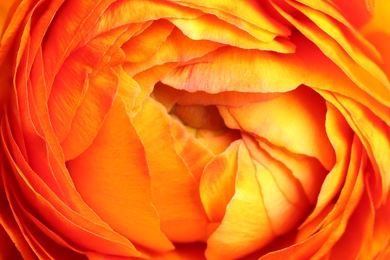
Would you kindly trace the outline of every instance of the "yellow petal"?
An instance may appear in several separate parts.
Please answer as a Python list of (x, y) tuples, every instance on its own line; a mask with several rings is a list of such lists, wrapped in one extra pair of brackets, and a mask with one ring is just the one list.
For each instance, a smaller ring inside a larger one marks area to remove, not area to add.
[(236, 141), (229, 146), (224, 152), (216, 156), (208, 163), (203, 172), (200, 184), (200, 194), (204, 208), (211, 222), (221, 222), (225, 214), (226, 207), (233, 196), (235, 191), (235, 182), (237, 170), (237, 161), (238, 149), (240, 145), (241, 141)]
[(239, 147), (238, 158), (238, 164), (235, 188), (235, 193), (227, 207), (225, 215), (220, 225), (217, 229), (210, 237), (207, 242), (206, 257), (212, 259), (236, 259), (249, 254), (259, 249), (271, 241), (276, 235), (273, 231), (264, 201), (262, 189), (256, 176), (262, 173), (257, 173), (248, 150), (242, 142)]
[[(229, 114), (238, 123), (239, 127), (231, 120), (226, 123), (228, 127), (235, 128), (254, 134), (277, 146), (282, 147), (294, 153), (307, 155), (317, 158), (324, 166), (328, 170), (332, 168), (334, 163), (334, 152), (325, 131), (325, 116), (326, 108), (324, 103), (320, 96), (308, 88), (302, 87), (265, 102), (253, 103), (243, 107), (235, 108), (220, 108), (220, 112), (225, 120), (229, 118)], [(231, 121), (234, 125), (229, 125)]]
[(327, 102), (326, 127), (327, 134), (336, 154), (336, 161), (334, 166), (328, 174), (323, 182), (320, 192), (317, 198), (317, 202), (313, 212), (309, 215), (307, 219), (301, 226), (300, 231), (303, 236), (307, 237), (309, 235), (303, 235), (306, 232), (312, 232), (310, 228), (306, 226), (309, 222), (312, 227), (311, 228), (316, 228), (318, 224), (310, 223), (313, 219), (318, 217), (322, 220), (327, 214), (321, 214), (321, 212), (326, 212), (328, 206), (340, 191), (345, 181), (345, 179), (349, 165), (353, 133), (351, 129), (342, 114), (331, 104)]
[[(94, 212), (80, 199), (79, 195), (69, 183), (65, 181), (66, 177), (60, 170), (61, 165), (57, 165), (52, 157), (43, 159), (45, 155), (46, 148), (38, 149), (35, 155), (37, 159), (41, 158), (42, 169), (34, 172), (23, 156), (14, 140), (12, 135), (18, 132), (11, 133), (11, 130), (3, 122), (3, 143), (12, 174), (10, 174), (4, 182), (12, 182), (14, 187), (20, 187), (17, 189), (11, 189), (16, 198), (24, 198), (27, 200), (21, 200), (23, 209), (32, 207), (38, 211), (31, 214), (39, 214), (40, 217), (53, 228), (56, 233), (88, 250), (98, 251), (109, 254), (141, 255), (128, 240), (111, 230), (108, 225), (100, 220)], [(63, 202), (49, 187), (54, 184), (43, 181), (43, 178), (47, 178), (50, 174), (55, 174), (61, 184), (61, 189), (60, 196), (66, 194), (66, 198)], [(42, 161), (47, 161), (51, 164), (53, 172), (46, 170), (49, 165), (42, 164)], [(46, 165), (46, 169), (42, 166)]]
[(210, 63), (204, 63), (192, 64), (178, 68), (167, 74), (162, 80), (163, 83), (178, 89), (190, 92), (203, 91), (210, 93), (217, 93), (227, 91), (250, 92), (284, 92), (296, 88), (302, 81), (307, 72), (297, 66), (300, 62), (296, 56), (292, 55), (284, 55), (272, 52), (263, 52), (252, 50), (244, 50), (233, 48), (229, 48), (214, 61)]
[(287, 36), (290, 34), (290, 30), (279, 21), (270, 15), (266, 10), (266, 6), (261, 5), (254, 1), (227, 2), (216, 0), (208, 1), (204, 0), (188, 1), (177, 1), (180, 5), (189, 6), (201, 10), (206, 13), (212, 14), (216, 16), (221, 20), (236, 26), (244, 31), (248, 32), (259, 40), (268, 41), (272, 40), (276, 35)]

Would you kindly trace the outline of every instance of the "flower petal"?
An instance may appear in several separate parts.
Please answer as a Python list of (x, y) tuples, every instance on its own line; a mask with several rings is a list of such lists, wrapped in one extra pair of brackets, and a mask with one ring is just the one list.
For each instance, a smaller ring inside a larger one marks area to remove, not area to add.
[(239, 147), (238, 158), (238, 164), (235, 188), (235, 193), (227, 207), (225, 215), (220, 225), (207, 241), (206, 258), (215, 259), (236, 259), (242, 257), (259, 249), (271, 241), (275, 236), (264, 202), (262, 190), (256, 177), (257, 173), (248, 150), (242, 142)]
[[(334, 152), (325, 131), (325, 114), (326, 108), (320, 96), (308, 88), (302, 87), (265, 102), (253, 103), (243, 107), (235, 108), (230, 108), (220, 107), (221, 116), (226, 120), (231, 117), (234, 118), (225, 123), (231, 128), (237, 128), (237, 125), (243, 130), (265, 139), (269, 142), (277, 146), (282, 147), (294, 153), (307, 155), (317, 158), (324, 166), (328, 170), (332, 168), (334, 164)], [(237, 124), (233, 122), (237, 120)]]
[(133, 122), (143, 144), (144, 144), (151, 180), (153, 200), (152, 201), (159, 214), (161, 223), (161, 228), (165, 235), (173, 242), (187, 242), (204, 241), (208, 222), (207, 217), (202, 206), (199, 195), (198, 186), (193, 176), (182, 157), (177, 153), (174, 139), (171, 132), (172, 122), (165, 112), (163, 107), (150, 98), (149, 98), (142, 104), (142, 108), (135, 117)]
[(77, 189), (86, 203), (108, 224), (116, 231), (129, 239), (134, 243), (158, 251), (167, 251), (173, 249), (173, 246), (160, 230), (160, 225), (157, 213), (151, 203), (152, 199), (148, 169), (143, 146), (126, 111), (125, 104), (121, 99), (116, 99), (98, 134), (89, 148), (74, 160), (68, 162), (67, 166)]

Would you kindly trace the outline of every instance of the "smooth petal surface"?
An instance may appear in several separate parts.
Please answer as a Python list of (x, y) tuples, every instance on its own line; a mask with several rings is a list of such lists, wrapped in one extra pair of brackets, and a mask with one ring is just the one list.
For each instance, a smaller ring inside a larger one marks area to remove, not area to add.
[(235, 185), (237, 170), (238, 149), (239, 149), (241, 141), (236, 141), (229, 146), (224, 152), (214, 157), (206, 166), (203, 172), (200, 184), (200, 194), (204, 208), (211, 222), (215, 222), (217, 223), (221, 222), (225, 214), (227, 205), (228, 205), (235, 192)]
[(143, 146), (126, 112), (125, 105), (122, 100), (117, 99), (104, 122), (102, 127), (92, 144), (85, 152), (75, 159), (66, 163), (78, 191), (89, 206), (107, 223), (115, 230), (138, 245), (158, 251), (167, 251), (173, 249), (173, 246), (160, 230), (160, 225), (157, 213), (153, 207), (149, 173)]
[(244, 107), (234, 108), (220, 108), (222, 116), (226, 121), (230, 116), (232, 119), (225, 123), (231, 128), (236, 128), (237, 126), (232, 124), (232, 120), (237, 122), (240, 128), (259, 137), (266, 139), (273, 144), (284, 148), (294, 153), (308, 155), (316, 158), (323, 164), (326, 169), (331, 169), (334, 163), (334, 153), (328, 138), (325, 132), (325, 111), (326, 109), (319, 96), (311, 90), (304, 88), (298, 88), (297, 90), (289, 92), (276, 98), (265, 102), (253, 103)]
[[(206, 231), (208, 220), (201, 203), (195, 178), (181, 156), (177, 153), (175, 143), (170, 131), (172, 123), (164, 112), (164, 108), (149, 98), (143, 103), (142, 108), (134, 119), (134, 125), (145, 148), (146, 156), (151, 180), (153, 203), (159, 213), (161, 224), (161, 228), (165, 235), (173, 242), (187, 242), (204, 241), (206, 235)], [(156, 120), (161, 123), (155, 124)]]

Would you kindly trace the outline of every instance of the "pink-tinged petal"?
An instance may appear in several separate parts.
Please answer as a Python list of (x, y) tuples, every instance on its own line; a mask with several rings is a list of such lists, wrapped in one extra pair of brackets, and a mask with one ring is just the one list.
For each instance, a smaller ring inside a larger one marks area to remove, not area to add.
[(226, 207), (229, 203), (235, 192), (235, 184), (237, 168), (238, 149), (241, 143), (240, 141), (236, 141), (229, 146), (223, 153), (217, 155), (208, 163), (203, 172), (200, 183), (200, 194), (204, 208), (211, 222), (218, 223), (222, 221), (226, 211)]
[(144, 146), (151, 180), (153, 203), (160, 217), (162, 232), (173, 242), (187, 242), (204, 241), (206, 237), (208, 220), (201, 203), (197, 183), (184, 159), (178, 154), (171, 130), (172, 126), (171, 120), (166, 113), (164, 108), (155, 101), (149, 98), (142, 105), (141, 109), (133, 119), (134, 125)]
[(180, 90), (186, 90), (189, 92), (204, 91), (208, 93), (216, 93), (228, 91), (249, 92), (260, 92), (264, 93), (271, 92), (285, 92), (293, 89), (300, 85), (304, 78), (308, 75), (307, 72), (298, 66), (301, 62), (296, 55), (284, 55), (272, 52), (264, 52), (253, 50), (245, 50), (233, 48), (229, 48), (210, 63), (204, 63), (190, 64), (186, 66), (181, 66), (166, 75), (161, 82)]
[(74, 160), (68, 162), (67, 165), (77, 190), (88, 205), (107, 223), (117, 232), (130, 239), (134, 243), (158, 251), (167, 251), (174, 248), (167, 238), (161, 233), (158, 215), (151, 203), (152, 197), (147, 163), (143, 146), (126, 111), (125, 104), (122, 100), (117, 99), (107, 116), (97, 136), (89, 148)]
[(150, 254), (150, 259), (155, 260), (206, 260), (205, 255), (204, 257), (205, 245), (203, 244), (198, 243), (195, 243), (191, 244), (180, 244), (176, 246), (175, 250), (162, 254)]
[(348, 173), (346, 183), (342, 190), (338, 201), (329, 214), (325, 214), (325, 222), (320, 224), (317, 230), (313, 232), (313, 233), (303, 237), (298, 236), (296, 241), (290, 246), (277, 251), (271, 252), (260, 258), (262, 260), (266, 259), (268, 260), (288, 258), (297, 259), (316, 259), (329, 258), (332, 251), (332, 248), (345, 232), (347, 224), (361, 200), (362, 195), (364, 191), (363, 176), (364, 170), (366, 166), (366, 156), (362, 150), (362, 146), (360, 142), (355, 136), (352, 149), (351, 166), (348, 170)]
[[(343, 235), (332, 248), (330, 256), (331, 259), (357, 259), (359, 256), (362, 259), (373, 259), (373, 254), (370, 252), (375, 250), (372, 247), (372, 241), (376, 239), (373, 235), (373, 230), (375, 218), (375, 210), (370, 199), (366, 187), (366, 189), (359, 203), (350, 219), (348, 221), (346, 229)], [(367, 172), (368, 176), (371, 172)], [(366, 181), (365, 184), (369, 184)]]
[(390, 7), (390, 3), (388, 1), (384, 0), (364, 0), (368, 3), (374, 4), (373, 5), (374, 9), (372, 11), (373, 18), (361, 29), (364, 34), (366, 35), (377, 32), (381, 32), (385, 34), (390, 34), (390, 28), (387, 26), (383, 26), (388, 23)]
[(288, 232), (298, 224), (306, 214), (309, 208), (310, 203), (299, 180), (292, 174), (291, 170), (282, 163), (271, 156), (264, 150), (263, 150), (255, 139), (247, 135), (243, 135), (243, 140), (253, 159), (253, 163), (257, 172), (256, 177), (261, 188), (262, 192), (263, 200), (273, 232), (277, 235), (282, 235)]
[(350, 219), (360, 202), (364, 191), (364, 179), (363, 175), (367, 166), (367, 156), (362, 149), (362, 143), (355, 137), (352, 145), (351, 158), (351, 163), (348, 169), (348, 172), (344, 186), (336, 203), (333, 209), (326, 217), (320, 226), (327, 226), (337, 222), (337, 225), (327, 240), (319, 249), (314, 257), (320, 258), (331, 254), (332, 249), (346, 231), (347, 225)]
[[(373, 63), (369, 63), (367, 70), (363, 60), (366, 59), (364, 54), (350, 56), (346, 49), (343, 48), (337, 41), (324, 31), (306, 17), (297, 18), (285, 11), (280, 7), (276, 7), (281, 14), (290, 22), (305, 36), (311, 41), (328, 57), (343, 70), (346, 75), (362, 90), (376, 99), (375, 103), (379, 102), (390, 107), (390, 95), (388, 95), (390, 87), (389, 81), (381, 70)], [(356, 97), (358, 93), (352, 93), (350, 97)], [(327, 22), (325, 25), (333, 29)]]
[(264, 194), (257, 178), (259, 174), (253, 162), (249, 152), (244, 143), (240, 143), (238, 153), (238, 159), (237, 174), (235, 186), (235, 192), (230, 202), (227, 206), (225, 215), (220, 225), (216, 230), (209, 238), (207, 242), (206, 257), (210, 259), (236, 259), (249, 254), (261, 248), (274, 239), (276, 235), (272, 229), (272, 225), (266, 208), (264, 202)]
[(100, 128), (108, 111), (111, 107), (114, 99), (117, 93), (119, 82), (118, 76), (113, 69), (105, 69), (107, 70), (98, 72), (95, 76), (90, 79), (90, 86), (82, 102), (77, 110), (68, 134), (61, 144), (64, 152), (65, 158), (67, 160), (73, 159), (83, 152), (92, 142)]
[(356, 27), (361, 27), (372, 18), (372, 14), (378, 5), (374, 2), (380, 2), (376, 0), (332, 0), (332, 2), (339, 8), (341, 13), (345, 18), (348, 21)]
[(140, 34), (134, 37), (133, 37), (122, 46), (123, 51), (126, 53), (126, 61), (131, 62), (141, 62), (146, 60), (152, 57), (161, 47), (171, 33), (173, 29), (173, 25), (167, 21), (162, 20), (160, 21), (156, 21), (154, 22)]
[[(205, 57), (208, 54), (212, 53), (224, 45), (212, 41), (204, 40), (195, 41), (190, 39), (186, 36), (179, 30), (176, 28), (174, 28), (169, 36), (162, 44), (154, 55), (148, 59), (142, 62), (138, 63), (134, 63), (128, 62), (126, 65), (126, 70), (130, 75), (134, 75), (145, 70), (152, 68), (159, 65), (176, 62), (194, 62), (194, 60)], [(164, 25), (165, 23), (161, 24)]]
[(268, 101), (249, 104), (243, 107), (233, 108), (220, 107), (220, 111), (223, 118), (229, 120), (226, 123), (228, 127), (240, 129), (265, 139), (269, 142), (277, 146), (282, 147), (294, 153), (310, 156), (317, 158), (324, 166), (328, 170), (332, 168), (334, 164), (334, 152), (325, 131), (325, 119), (326, 107), (323, 101), (319, 95), (306, 87), (302, 87), (286, 93)]
[[(123, 61), (124, 55), (119, 49), (122, 44), (134, 33), (134, 28), (129, 28), (129, 26), (123, 26), (99, 36), (92, 40), (85, 46), (72, 53), (64, 62), (55, 78), (48, 101), (51, 121), (55, 132), (60, 142), (64, 140), (71, 129), (72, 121), (76, 117), (77, 109), (85, 105), (84, 100), (95, 89), (103, 88), (99, 85), (93, 85), (95, 75), (101, 73), (100, 71), (103, 65), (106, 66), (114, 67)], [(115, 89), (108, 88), (107, 91), (111, 91), (115, 93)], [(101, 84), (100, 82), (95, 82)]]
[[(14, 173), (16, 180), (12, 179), (12, 175), (6, 175), (7, 181), (14, 183), (15, 187), (20, 187), (20, 191), (15, 189), (19, 198), (25, 198), (29, 206), (37, 210), (35, 214), (39, 214), (40, 218), (44, 219), (47, 224), (51, 226), (56, 233), (88, 250), (99, 251), (103, 253), (125, 255), (142, 256), (128, 240), (113, 231), (109, 228), (107, 224), (101, 221), (91, 209), (86, 207), (85, 203), (81, 201), (79, 196), (63, 179), (61, 180), (63, 191), (66, 191), (67, 196), (65, 202), (70, 204), (70, 207), (62, 201), (57, 196), (40, 177), (37, 173), (33, 171), (20, 152), (9, 128), (4, 122), (2, 127), (3, 146), (4, 146), (7, 159), (10, 164), (10, 170)], [(54, 172), (59, 172), (57, 167)], [(59, 173), (58, 177), (63, 177)]]

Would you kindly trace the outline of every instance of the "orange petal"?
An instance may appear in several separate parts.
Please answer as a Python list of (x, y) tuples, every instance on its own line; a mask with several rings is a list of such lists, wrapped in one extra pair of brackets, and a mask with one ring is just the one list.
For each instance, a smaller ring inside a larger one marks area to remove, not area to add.
[(206, 257), (212, 259), (236, 259), (249, 254), (259, 249), (268, 243), (276, 236), (271, 225), (267, 210), (264, 203), (264, 194), (257, 178), (260, 173), (256, 169), (248, 150), (242, 142), (239, 147), (238, 156), (238, 164), (235, 188), (235, 193), (227, 207), (225, 215), (220, 225), (207, 241)]
[(342, 237), (338, 241), (332, 248), (330, 256), (331, 259), (340, 259), (355, 258), (361, 257), (361, 259), (373, 259), (374, 257), (369, 253), (372, 249), (372, 240), (376, 238), (373, 235), (373, 230), (375, 215), (375, 210), (366, 191), (350, 219), (348, 221), (346, 229)]
[(160, 217), (162, 231), (172, 242), (186, 242), (203, 241), (206, 235), (207, 217), (204, 211), (201, 203), (197, 184), (193, 176), (182, 157), (178, 154), (171, 130), (172, 124), (171, 120), (167, 115), (163, 107), (150, 98), (143, 103), (142, 108), (134, 118), (134, 125), (144, 145), (150, 174), (152, 187), (153, 203)]
[[(375, 212), (373, 212), (375, 218), (374, 220), (374, 224), (371, 236), (371, 243), (365, 243), (365, 247), (362, 248), (367, 250), (365, 251), (362, 250), (363, 257), (366, 253), (369, 256), (383, 256), (386, 260), (386, 254), (389, 255), (390, 235), (390, 222), (388, 221), (388, 217), (390, 214), (390, 200), (388, 195), (386, 203), (382, 205), (378, 208), (375, 208)], [(366, 182), (367, 187), (369, 187), (369, 198), (371, 202), (372, 202), (376, 192), (375, 186)]]
[(235, 183), (237, 168), (237, 161), (238, 149), (240, 145), (241, 141), (236, 141), (229, 146), (224, 152), (214, 157), (207, 165), (204, 169), (201, 179), (200, 186), (200, 194), (204, 208), (211, 222), (221, 222), (225, 214), (226, 207), (233, 196), (235, 191)]
[[(190, 61), (195, 59), (200, 58), (216, 50), (222, 46), (222, 44), (206, 40), (202, 40), (196, 41), (190, 39), (186, 36), (179, 30), (176, 28), (174, 28), (167, 39), (165, 40), (155, 54), (155, 55), (144, 61), (139, 63), (128, 63), (126, 70), (130, 75), (132, 75), (159, 65), (175, 62), (181, 62)], [(166, 24), (163, 22), (162, 26)]]
[(337, 223), (337, 225), (328, 239), (321, 247), (318, 251), (315, 256), (319, 258), (330, 254), (337, 241), (341, 239), (343, 234), (346, 234), (346, 228), (349, 221), (361, 200), (364, 190), (364, 185), (363, 174), (367, 166), (367, 157), (364, 151), (362, 151), (362, 144), (355, 136), (352, 148), (350, 167), (348, 168), (348, 172), (345, 184), (342, 190), (334, 208), (326, 217), (324, 221), (321, 225), (325, 226), (330, 225), (333, 223)]
[(167, 251), (173, 249), (173, 246), (160, 230), (160, 225), (157, 213), (151, 203), (152, 199), (150, 180), (143, 146), (126, 112), (125, 104), (122, 100), (117, 99), (107, 116), (98, 134), (89, 148), (74, 160), (68, 162), (67, 165), (77, 190), (88, 205), (108, 224), (116, 231), (131, 240), (132, 242), (157, 251)]
[[(17, 259), (23, 259), (20, 253), (16, 247), (14, 243), (11, 239), (7, 233), (4, 229), (2, 225), (0, 225), (0, 238), (2, 242), (0, 252), (0, 258), (3, 259), (12, 259), (10, 258)], [(29, 257), (33, 257), (32, 255)], [(1, 219), (0, 221), (1, 223)]]
[(346, 226), (360, 201), (363, 191), (363, 172), (366, 166), (366, 162), (364, 153), (362, 153), (362, 146), (358, 139), (355, 136), (352, 151), (351, 167), (348, 172), (346, 184), (341, 193), (337, 204), (334, 208), (326, 217), (327, 222), (321, 224), (319, 229), (303, 239), (298, 239), (292, 246), (267, 254), (259, 259), (282, 259), (286, 257), (290, 257), (294, 259), (314, 259), (329, 258), (336, 242), (339, 241), (343, 234), (345, 234)]
[(243, 130), (265, 139), (276, 146), (283, 147), (294, 153), (308, 155), (316, 158), (323, 164), (326, 169), (332, 169), (334, 162), (334, 152), (325, 131), (325, 114), (326, 108), (323, 101), (320, 96), (308, 88), (302, 87), (265, 102), (253, 103), (243, 107), (235, 108), (219, 108), (223, 118), (229, 118), (229, 114), (237, 121), (236, 125), (231, 119), (226, 123), (229, 128), (237, 128), (237, 124)]
[(326, 227), (318, 232), (314, 234), (306, 240), (299, 243), (295, 243), (291, 246), (269, 253), (259, 258), (259, 259), (263, 260), (267, 260), (292, 259), (311, 259), (333, 231), (336, 225), (335, 223)]
[[(105, 89), (101, 86), (104, 84), (102, 79), (96, 79), (103, 73), (109, 74), (108, 68), (114, 67), (124, 61), (124, 54), (120, 51), (120, 47), (134, 32), (127, 26), (123, 26), (111, 31), (110, 31), (95, 38), (86, 45), (78, 49), (67, 58), (56, 76), (52, 86), (50, 86), (51, 90), (48, 100), (51, 121), (55, 132), (60, 142), (64, 141), (72, 126), (72, 120), (76, 120), (81, 108), (86, 105), (88, 98), (94, 91), (99, 92), (100, 89)], [(106, 95), (110, 95), (109, 91), (113, 92), (111, 96), (116, 93), (115, 82), (113, 86), (107, 85)], [(103, 104), (100, 104), (101, 110), (105, 110)], [(106, 69), (102, 72), (102, 67)], [(98, 96), (100, 94), (92, 94)], [(46, 71), (41, 73), (46, 74)]]
[(149, 259), (156, 260), (185, 260), (183, 259), (192, 260), (206, 260), (205, 255), (204, 257), (205, 245), (203, 244), (197, 243), (193, 243), (191, 244), (180, 244), (176, 246), (175, 250), (162, 254), (151, 254)]
[(216, 58), (214, 62), (192, 64), (178, 68), (167, 74), (161, 81), (165, 84), (181, 90), (186, 90), (190, 92), (203, 91), (210, 93), (216, 93), (228, 91), (251, 92), (260, 92), (264, 93), (271, 92), (285, 92), (293, 89), (300, 85), (306, 73), (306, 72), (296, 65), (300, 62), (295, 55), (284, 55), (272, 52), (264, 52), (252, 50), (244, 50), (233, 48), (227, 48), (226, 51)]

